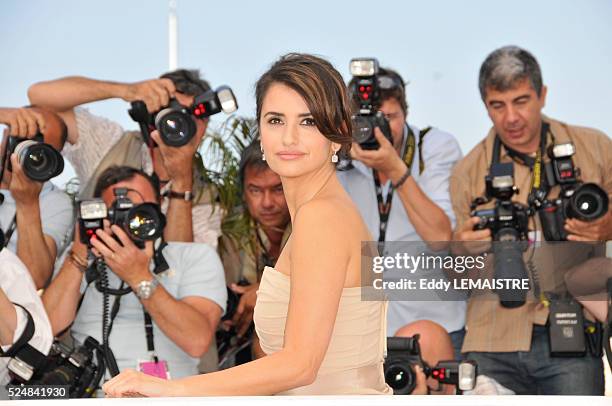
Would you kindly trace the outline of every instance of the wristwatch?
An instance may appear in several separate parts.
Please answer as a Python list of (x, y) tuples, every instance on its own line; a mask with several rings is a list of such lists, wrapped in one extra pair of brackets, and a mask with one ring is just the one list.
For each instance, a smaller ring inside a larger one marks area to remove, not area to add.
[(194, 197), (192, 192), (191, 191), (181, 192), (177, 192), (170, 190), (163, 192), (162, 196), (167, 197), (173, 199), (180, 199), (186, 201), (192, 201)]
[(140, 282), (137, 286), (135, 293), (138, 298), (146, 300), (150, 298), (159, 284), (159, 282), (155, 277), (151, 280), (145, 280)]

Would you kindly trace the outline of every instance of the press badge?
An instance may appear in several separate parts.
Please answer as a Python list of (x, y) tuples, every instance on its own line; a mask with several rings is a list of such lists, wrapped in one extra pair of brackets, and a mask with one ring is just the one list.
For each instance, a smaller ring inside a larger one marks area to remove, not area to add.
[(137, 369), (138, 371), (148, 375), (158, 377), (166, 380), (171, 379), (167, 364), (167, 362), (162, 360), (156, 361), (139, 361)]

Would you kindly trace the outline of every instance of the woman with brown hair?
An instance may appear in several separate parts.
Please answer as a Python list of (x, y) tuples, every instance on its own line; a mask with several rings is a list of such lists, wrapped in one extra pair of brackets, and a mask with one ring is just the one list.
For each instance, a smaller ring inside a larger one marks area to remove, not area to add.
[(383, 367), (386, 338), (385, 333), (386, 301), (362, 301), (361, 296), (361, 242), (372, 239), (357, 210), (336, 177), (335, 166), (340, 150), (350, 148), (352, 138), (349, 104), (341, 75), (326, 60), (306, 54), (289, 54), (280, 58), (259, 80), (256, 87), (257, 115), (264, 158), (281, 179), (291, 218), (293, 231), (276, 264), (276, 269), (266, 267), (259, 288), (254, 318), (261, 346), (267, 356), (227, 370), (176, 380), (165, 381), (133, 371), (126, 371), (106, 383), (103, 388), (109, 396), (173, 396), (307, 394), (393, 394), (384, 379)]

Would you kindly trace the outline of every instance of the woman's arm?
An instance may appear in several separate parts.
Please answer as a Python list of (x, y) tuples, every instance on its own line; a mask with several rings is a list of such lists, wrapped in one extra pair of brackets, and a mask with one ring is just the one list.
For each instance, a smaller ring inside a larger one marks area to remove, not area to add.
[(284, 348), (278, 352), (252, 362), (223, 371), (171, 381), (165, 381), (131, 371), (121, 374), (104, 385), (103, 389), (111, 396), (121, 396), (135, 394), (150, 396), (257, 395), (270, 395), (313, 383), (326, 353), (331, 337), (346, 276), (346, 270), (350, 254), (349, 239), (344, 237), (339, 211), (328, 201), (313, 201), (303, 206), (296, 217), (291, 238), (291, 294), (285, 332)]

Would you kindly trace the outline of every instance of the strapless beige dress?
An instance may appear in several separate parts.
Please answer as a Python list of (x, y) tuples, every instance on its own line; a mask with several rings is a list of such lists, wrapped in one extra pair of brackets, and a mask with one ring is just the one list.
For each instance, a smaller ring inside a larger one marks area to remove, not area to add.
[[(287, 391), (278, 395), (343, 395), (348, 394), (363, 395), (367, 394), (392, 395), (392, 389), (385, 383), (383, 369), (384, 355), (386, 351), (386, 319), (387, 301), (361, 301), (361, 287), (343, 289), (336, 319), (329, 346), (315, 380), (312, 384)], [(254, 315), (255, 326), (262, 350), (268, 355), (282, 350), (284, 342), (284, 334), (290, 295), (290, 277), (270, 267), (266, 267), (260, 283)]]

